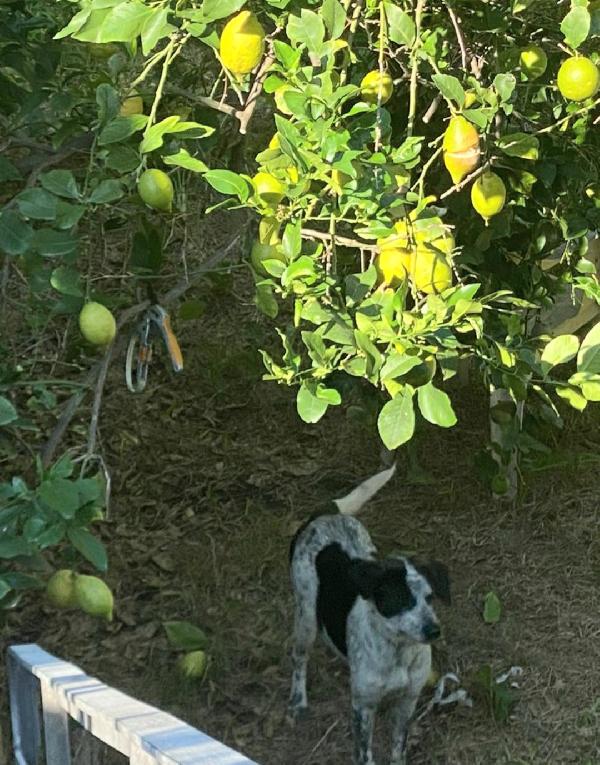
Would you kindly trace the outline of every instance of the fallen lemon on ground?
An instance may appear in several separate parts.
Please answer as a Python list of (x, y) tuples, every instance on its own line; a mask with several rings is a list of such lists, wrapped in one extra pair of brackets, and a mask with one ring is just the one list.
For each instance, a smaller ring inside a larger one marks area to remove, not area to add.
[(269, 173), (261, 171), (254, 176), (252, 180), (256, 193), (263, 203), (270, 206), (275, 206), (282, 200), (285, 193), (285, 187), (279, 180)]
[(239, 13), (227, 22), (221, 34), (219, 52), (222, 63), (233, 75), (242, 75), (250, 73), (259, 64), (264, 52), (265, 42), (265, 30), (252, 12), (246, 10)]
[(126, 117), (144, 113), (144, 105), (142, 97), (138, 95), (133, 95), (124, 99), (119, 110), (119, 115)]
[(472, 204), (477, 213), (485, 220), (487, 225), (490, 218), (500, 213), (505, 204), (506, 198), (506, 188), (504, 183), (498, 175), (490, 171), (482, 174), (473, 184), (471, 191), (471, 198)]
[(520, 65), (523, 72), (529, 80), (535, 80), (544, 74), (546, 70), (548, 61), (545, 51), (537, 45), (530, 45), (521, 50), (520, 55)]
[(360, 86), (362, 98), (369, 103), (378, 104), (379, 98), (382, 105), (388, 102), (392, 95), (393, 91), (393, 81), (391, 76), (386, 72), (380, 73), (377, 69), (366, 74), (362, 80)]
[(75, 583), (76, 573), (69, 569), (62, 569), (55, 572), (47, 582), (46, 591), (47, 596), (52, 605), (58, 608), (71, 608), (77, 605), (75, 597)]
[(184, 676), (195, 679), (202, 678), (206, 671), (208, 660), (205, 652), (201, 650), (196, 650), (185, 654), (179, 659), (178, 664), (180, 670)]
[(89, 302), (83, 308), (79, 316), (79, 326), (82, 334), (87, 341), (94, 345), (101, 346), (105, 346), (112, 342), (116, 334), (116, 324), (113, 314), (103, 305), (96, 302)]
[(170, 178), (164, 171), (157, 169), (150, 169), (143, 172), (138, 180), (137, 189), (142, 200), (150, 207), (157, 210), (167, 212), (171, 211), (174, 194), (173, 185)]
[(479, 135), (477, 129), (462, 115), (452, 117), (444, 134), (443, 143), (444, 163), (451, 176), (453, 183), (457, 184), (478, 166), (480, 156)]
[(576, 101), (581, 101), (593, 96), (597, 91), (600, 85), (600, 72), (597, 67), (590, 59), (583, 57), (572, 57), (563, 62), (559, 70), (557, 80), (558, 89), (565, 99)]
[(104, 618), (108, 621), (112, 621), (113, 615), (113, 607), (114, 603), (112, 593), (108, 586), (100, 579), (94, 576), (78, 575), (76, 578), (74, 588), (76, 603), (83, 611), (93, 616)]

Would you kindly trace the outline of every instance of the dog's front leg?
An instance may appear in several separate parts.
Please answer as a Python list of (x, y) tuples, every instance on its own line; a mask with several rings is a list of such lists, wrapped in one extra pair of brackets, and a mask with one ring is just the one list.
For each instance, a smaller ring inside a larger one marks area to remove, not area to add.
[(375, 714), (376, 710), (374, 706), (353, 701), (352, 716), (354, 743), (354, 751), (355, 765), (375, 765), (372, 753), (372, 745), (374, 722)]
[(406, 765), (406, 748), (409, 724), (414, 712), (417, 703), (418, 695), (404, 695), (399, 697), (392, 710), (393, 733), (392, 734), (392, 750), (391, 754), (390, 765)]

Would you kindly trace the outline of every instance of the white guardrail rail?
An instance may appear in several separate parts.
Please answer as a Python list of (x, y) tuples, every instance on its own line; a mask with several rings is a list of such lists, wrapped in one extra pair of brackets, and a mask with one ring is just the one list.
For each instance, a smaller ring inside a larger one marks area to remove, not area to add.
[(71, 744), (69, 734), (69, 716), (98, 739), (127, 757), (133, 765), (257, 765), (253, 761), (171, 715), (133, 698), (87, 675), (78, 667), (50, 654), (35, 644), (13, 645), (8, 650), (8, 675), (13, 742), (13, 759), (16, 765), (72, 765)]

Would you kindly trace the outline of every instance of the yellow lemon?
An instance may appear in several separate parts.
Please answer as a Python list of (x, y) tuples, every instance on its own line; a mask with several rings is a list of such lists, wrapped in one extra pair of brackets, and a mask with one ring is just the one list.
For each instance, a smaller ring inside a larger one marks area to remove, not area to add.
[(69, 569), (63, 569), (55, 572), (47, 582), (46, 593), (49, 600), (55, 607), (62, 608), (71, 608), (76, 605), (75, 592), (74, 588), (76, 573)]
[(260, 171), (253, 177), (252, 181), (257, 195), (265, 205), (275, 206), (283, 199), (285, 192), (285, 187), (279, 180), (269, 173)]
[(268, 148), (272, 150), (275, 150), (280, 148), (280, 141), (279, 134), (275, 133), (271, 139), (269, 143)]
[(94, 345), (103, 346), (108, 345), (114, 339), (116, 332), (116, 323), (113, 314), (102, 304), (95, 302), (89, 302), (83, 308), (79, 316), (79, 326), (82, 334), (87, 341)]
[(262, 263), (267, 260), (277, 260), (286, 264), (286, 259), (278, 243), (263, 243), (259, 241), (255, 241), (252, 248), (250, 258), (252, 266), (257, 273), (264, 276), (269, 274)]
[(383, 247), (375, 259), (375, 266), (377, 270), (381, 281), (392, 287), (396, 287), (401, 283), (406, 280), (410, 272), (412, 255), (410, 250), (399, 247), (388, 247)]
[(530, 45), (521, 50), (520, 55), (520, 63), (521, 69), (526, 75), (529, 80), (534, 80), (543, 75), (546, 70), (548, 61), (547, 56), (544, 50), (538, 46), (534, 45)]
[(137, 189), (142, 200), (150, 207), (157, 210), (167, 212), (171, 211), (174, 194), (173, 185), (170, 178), (164, 171), (157, 169), (150, 169), (143, 172), (138, 180)]
[(370, 103), (377, 104), (379, 99), (382, 105), (388, 102), (392, 95), (393, 91), (393, 81), (391, 76), (385, 72), (382, 74), (377, 70), (373, 70), (366, 74), (362, 80), (360, 86), (362, 99)]
[(451, 176), (453, 183), (458, 183), (477, 167), (480, 158), (479, 135), (477, 129), (462, 115), (452, 117), (445, 132), (443, 140), (444, 163)]
[(94, 576), (78, 575), (75, 581), (75, 596), (77, 604), (82, 610), (91, 615), (104, 618), (108, 621), (112, 621), (113, 613), (113, 606), (114, 602), (112, 593), (108, 586), (100, 579)]
[(440, 292), (448, 288), (452, 285), (452, 269), (448, 260), (443, 256), (427, 245), (417, 246), (412, 273), (412, 280), (415, 287), (418, 291), (428, 294)]
[(468, 109), (472, 107), (478, 100), (477, 94), (473, 91), (465, 91), (465, 97), (464, 108)]
[(124, 99), (119, 110), (119, 115), (126, 117), (134, 115), (143, 114), (144, 112), (144, 105), (142, 97), (138, 95), (133, 95)]
[(591, 97), (596, 93), (600, 85), (600, 73), (597, 66), (588, 58), (582, 57), (572, 57), (563, 62), (559, 70), (557, 80), (558, 88), (564, 98), (574, 101), (581, 101)]
[(489, 171), (482, 174), (473, 184), (471, 191), (471, 199), (473, 207), (476, 211), (487, 223), (490, 218), (500, 213), (505, 204), (506, 198), (506, 188), (502, 179), (495, 173)]
[(233, 75), (242, 75), (250, 73), (259, 63), (264, 53), (265, 41), (265, 30), (252, 12), (246, 10), (239, 13), (227, 22), (221, 35), (219, 52), (222, 63)]

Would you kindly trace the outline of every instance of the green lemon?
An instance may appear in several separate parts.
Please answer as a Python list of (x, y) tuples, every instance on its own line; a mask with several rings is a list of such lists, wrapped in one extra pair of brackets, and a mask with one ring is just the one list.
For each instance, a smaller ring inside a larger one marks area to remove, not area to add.
[(201, 650), (196, 650), (185, 654), (179, 659), (178, 664), (180, 670), (185, 677), (196, 679), (201, 678), (205, 675), (207, 667), (208, 661), (206, 653)]
[(477, 213), (487, 222), (492, 217), (500, 213), (505, 204), (506, 198), (506, 188), (504, 183), (498, 175), (490, 171), (482, 174), (473, 184), (471, 190), (471, 198), (472, 204)]
[(138, 180), (137, 189), (142, 200), (150, 207), (157, 210), (167, 212), (171, 212), (174, 195), (173, 185), (170, 178), (164, 171), (157, 169), (150, 169), (143, 172)]
[(123, 100), (118, 115), (126, 117), (134, 115), (143, 114), (144, 112), (144, 105), (142, 97), (138, 95), (131, 95)]
[(391, 76), (386, 72), (380, 73), (377, 69), (366, 74), (362, 80), (360, 85), (362, 98), (369, 103), (377, 104), (379, 99), (382, 105), (389, 101), (393, 93), (393, 81)]
[(75, 597), (77, 605), (85, 612), (93, 616), (104, 618), (108, 621), (112, 621), (114, 601), (112, 593), (108, 586), (100, 579), (94, 576), (80, 575), (76, 577), (74, 588)]
[(263, 276), (269, 275), (263, 264), (265, 260), (277, 260), (283, 263), (287, 263), (279, 242), (266, 243), (255, 241), (252, 248), (250, 258), (252, 266), (257, 273)]
[(62, 569), (55, 572), (47, 582), (46, 593), (49, 600), (56, 608), (72, 608), (77, 605), (75, 597), (75, 585), (76, 573), (69, 569)]
[(276, 206), (282, 200), (285, 193), (285, 187), (279, 180), (269, 173), (260, 171), (253, 177), (252, 181), (257, 195), (263, 203), (269, 206)]
[(79, 314), (79, 326), (82, 334), (87, 341), (94, 345), (101, 346), (105, 346), (112, 342), (116, 334), (116, 323), (113, 315), (106, 307), (99, 303), (95, 302), (88, 302)]
[(521, 69), (529, 80), (535, 80), (544, 74), (546, 70), (548, 61), (547, 56), (544, 50), (538, 46), (531, 44), (520, 51), (520, 61)]
[(581, 101), (591, 97), (596, 93), (600, 85), (600, 72), (597, 67), (589, 58), (581, 57), (571, 57), (563, 62), (559, 70), (557, 80), (558, 89), (565, 99), (576, 101)]

